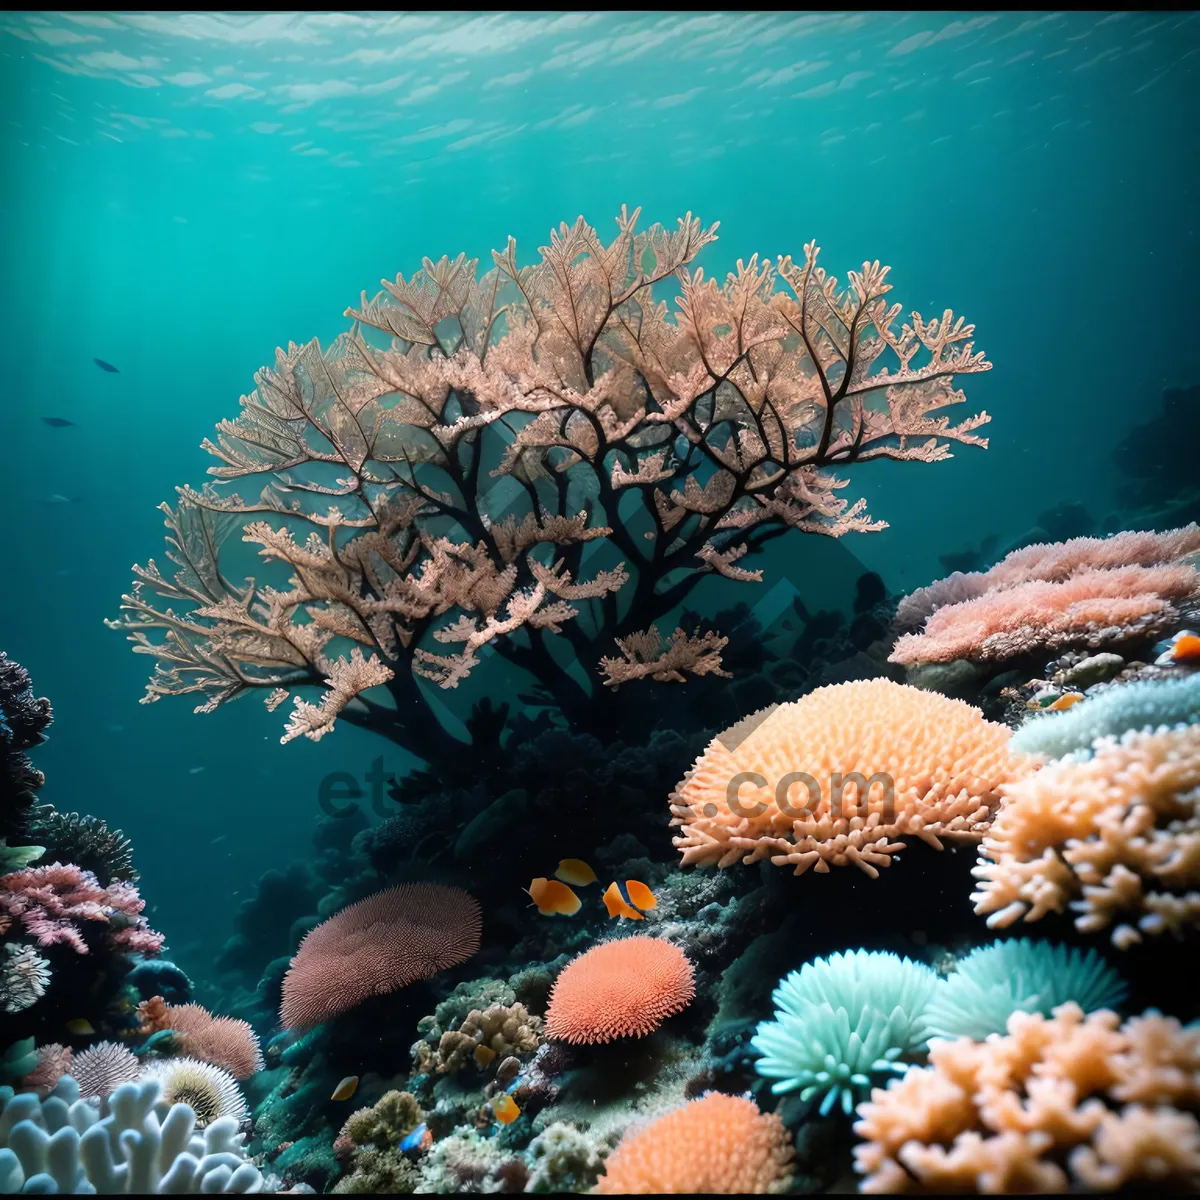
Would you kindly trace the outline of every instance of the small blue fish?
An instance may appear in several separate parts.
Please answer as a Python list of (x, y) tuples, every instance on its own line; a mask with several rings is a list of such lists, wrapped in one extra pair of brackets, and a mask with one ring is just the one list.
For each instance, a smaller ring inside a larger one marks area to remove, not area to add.
[(43, 422), (49, 426), (57, 428), (70, 427), (75, 425), (74, 421), (57, 416), (42, 416)]
[(399, 1147), (402, 1152), (408, 1152), (420, 1147), (427, 1131), (427, 1124), (423, 1122), (411, 1131), (401, 1142)]
[(98, 358), (94, 358), (93, 361), (101, 370), (111, 373), (119, 373), (118, 368), (107, 362)]

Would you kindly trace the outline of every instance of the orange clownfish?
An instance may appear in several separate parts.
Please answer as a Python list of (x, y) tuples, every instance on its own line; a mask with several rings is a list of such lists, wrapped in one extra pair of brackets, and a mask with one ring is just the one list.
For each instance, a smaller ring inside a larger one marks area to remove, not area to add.
[(644, 912), (656, 907), (657, 901), (651, 889), (639, 881), (633, 880), (625, 880), (625, 896), (616, 882), (611, 883), (602, 897), (610, 917), (616, 916), (634, 920), (644, 920)]
[(555, 874), (555, 878), (567, 884), (582, 887), (597, 882), (597, 876), (591, 867), (584, 861), (580, 859), (567, 858), (560, 860)]
[(1166, 665), (1183, 662), (1192, 663), (1200, 663), (1200, 636), (1188, 629), (1175, 634), (1166, 650), (1156, 660), (1156, 665)]
[(532, 881), (527, 891), (542, 915), (559, 915), (572, 916), (579, 912), (582, 905), (579, 898), (572, 889), (562, 882), (539, 877)]
[(506, 1125), (510, 1124), (520, 1116), (520, 1108), (512, 1097), (506, 1093), (501, 1093), (492, 1099), (491, 1103), (497, 1119), (501, 1124)]

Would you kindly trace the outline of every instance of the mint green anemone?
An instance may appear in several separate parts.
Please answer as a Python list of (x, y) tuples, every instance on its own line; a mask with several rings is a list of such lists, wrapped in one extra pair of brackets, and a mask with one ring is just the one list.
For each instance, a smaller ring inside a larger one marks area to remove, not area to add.
[(956, 971), (938, 983), (925, 1014), (927, 1036), (947, 1038), (968, 1037), (979, 1041), (993, 1033), (1004, 1033), (1009, 1016), (1015, 1011), (1034, 1012), (1049, 1016), (1055, 1007), (1072, 1000), (1086, 1012), (1115, 1007), (1125, 999), (1129, 988), (1117, 973), (1097, 952), (1023, 938), (996, 942), (976, 949), (957, 963)]
[(881, 1075), (907, 1069), (898, 1059), (924, 1044), (924, 1012), (939, 981), (931, 968), (891, 953), (856, 951), (835, 954), (808, 964), (784, 978), (774, 993), (775, 1019), (760, 1024), (750, 1046), (761, 1056), (756, 1063), (757, 1074), (773, 1080), (772, 1093), (782, 1094), (800, 1090), (801, 1100), (820, 1100), (819, 1112), (826, 1116), (837, 1104), (848, 1115)]

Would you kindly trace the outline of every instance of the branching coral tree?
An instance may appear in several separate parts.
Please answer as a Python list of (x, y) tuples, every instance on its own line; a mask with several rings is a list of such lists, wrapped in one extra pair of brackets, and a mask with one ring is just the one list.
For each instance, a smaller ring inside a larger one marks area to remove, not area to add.
[[(428, 688), (457, 688), (488, 647), (533, 679), (540, 698), (576, 725), (593, 725), (619, 683), (640, 678), (668, 681), (722, 671), (720, 632), (660, 634), (654, 623), (672, 615), (706, 575), (758, 582), (762, 572), (742, 565), (768, 541), (790, 530), (835, 536), (885, 527), (839, 494), (846, 483), (827, 470), (881, 457), (930, 463), (949, 457), (950, 442), (987, 446), (974, 432), (989, 419), (983, 412), (956, 424), (937, 411), (963, 401), (953, 376), (990, 369), (969, 325), (951, 314), (896, 324), (902, 306), (886, 302), (888, 268), (866, 262), (844, 289), (817, 264), (818, 247), (807, 244), (803, 261), (741, 262), (721, 285), (691, 264), (717, 234), (688, 213), (674, 230), (634, 230), (640, 211), (621, 210), (616, 238), (606, 245), (582, 218), (553, 232), (534, 266), (519, 267), (513, 238), (482, 277), (473, 258), (433, 261), (346, 312), (354, 324), (324, 352), (316, 340), (281, 351), (206, 448), (219, 460), (213, 485), (179, 488), (176, 508), (164, 504), (172, 572), (141, 566), (115, 626), (159, 662), (144, 699), (192, 692), (205, 712), (251, 689), (266, 689), (270, 709), (304, 684), (324, 689), (318, 704), (296, 695), (284, 739), (323, 737), (339, 716), (376, 730), (428, 760), (455, 748), (428, 704)], [(289, 575), (282, 587), (229, 578), (223, 548), (236, 531)], [(674, 308), (655, 296), (656, 284), (678, 289)], [(234, 481), (255, 482), (256, 498), (233, 492)], [(363, 695), (383, 687), (391, 699)]]

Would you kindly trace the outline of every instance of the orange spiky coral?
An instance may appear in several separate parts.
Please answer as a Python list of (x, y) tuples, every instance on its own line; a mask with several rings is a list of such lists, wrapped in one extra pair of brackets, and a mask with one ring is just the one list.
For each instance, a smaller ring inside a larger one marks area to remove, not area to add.
[(667, 941), (645, 936), (636, 936), (596, 945), (567, 964), (552, 987), (545, 1023), (546, 1035), (551, 1038), (579, 1044), (607, 1042), (617, 1038), (646, 1036), (666, 1019), (690, 1005), (695, 992), (693, 967), (682, 950)]
[(710, 1093), (662, 1116), (643, 1129), (627, 1134), (605, 1162), (605, 1171), (593, 1190), (599, 1194), (720, 1194), (785, 1192), (791, 1183), (793, 1151), (786, 1131), (778, 1116), (761, 1114), (752, 1099)]
[(1087, 934), (1112, 927), (1112, 943), (1122, 950), (1148, 936), (1171, 932), (1177, 936), (1200, 928), (1200, 724), (1157, 732), (1143, 731), (1097, 742), (1094, 754), (1084, 762), (1062, 760), (1001, 788), (1004, 803), (981, 847), (981, 858), (973, 873), (982, 882), (973, 896), (977, 912), (988, 916), (989, 927), (1005, 927), (1020, 919), (1033, 922), (1051, 912), (1076, 911), (1076, 927)]
[(863, 1192), (962, 1193), (1056, 1192), (1146, 1186), (1191, 1190), (1200, 1179), (1200, 1073), (1200, 1030), (1151, 1012), (1121, 1024), (1117, 1015), (1104, 1009), (1086, 1016), (1075, 1003), (1057, 1007), (1052, 1018), (1017, 1011), (1009, 1018), (1007, 1034), (978, 1043), (967, 1039), (931, 1042), (929, 1068), (914, 1068), (860, 1106), (855, 1131), (865, 1142), (854, 1150)]
[(795, 867), (795, 874), (853, 863), (873, 878), (903, 847), (902, 837), (914, 834), (940, 850), (942, 838), (977, 839), (987, 830), (999, 801), (999, 786), (1030, 771), (1034, 761), (1009, 750), (1009, 731), (964, 702), (883, 679), (824, 686), (797, 701), (766, 709), (715, 737), (671, 796), (673, 822), (682, 829), (675, 841), (685, 865), (728, 867), (740, 859), (748, 864), (768, 857), (774, 865)]

